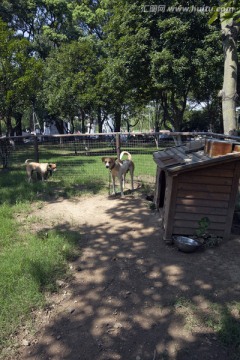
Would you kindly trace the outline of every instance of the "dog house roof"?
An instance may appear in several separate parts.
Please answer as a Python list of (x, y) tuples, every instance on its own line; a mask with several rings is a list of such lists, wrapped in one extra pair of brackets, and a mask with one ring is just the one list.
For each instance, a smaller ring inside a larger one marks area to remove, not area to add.
[[(235, 142), (226, 141), (222, 141), (215, 139), (203, 140), (190, 142), (183, 145), (176, 146), (168, 148), (164, 150), (158, 151), (153, 153), (154, 160), (158, 166), (162, 169), (166, 170), (169, 174), (173, 174), (179, 172), (183, 172), (193, 170), (200, 167), (206, 167), (216, 165), (220, 163), (227, 162), (236, 161), (240, 160), (240, 145)], [(220, 151), (218, 150), (220, 145)]]

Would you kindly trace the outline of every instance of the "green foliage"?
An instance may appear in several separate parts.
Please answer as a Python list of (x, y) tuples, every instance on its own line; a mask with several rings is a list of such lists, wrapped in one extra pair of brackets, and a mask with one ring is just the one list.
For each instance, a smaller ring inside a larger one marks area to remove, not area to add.
[[(113, 119), (115, 130), (119, 130), (124, 121), (128, 129), (139, 124), (140, 119), (136, 116), (142, 108), (151, 102), (156, 104), (154, 123), (155, 129), (172, 127), (180, 131), (183, 126), (183, 117), (189, 97), (194, 102), (205, 101), (209, 108), (216, 100), (220, 85), (223, 66), (221, 43), (218, 25), (207, 25), (209, 14), (201, 12), (184, 13), (170, 12), (158, 13), (142, 11), (142, 4), (136, 0), (129, 2), (121, 0), (84, 1), (42, 0), (41, 5), (37, 0), (14, 2), (5, 0), (0, 6), (3, 17), (15, 32), (18, 31), (18, 41), (23, 34), (23, 41), (28, 40), (34, 52), (28, 54), (26, 59), (31, 58), (32, 63), (18, 58), (19, 65), (26, 65), (21, 74), (10, 71), (14, 76), (8, 78), (9, 89), (2, 106), (5, 112), (12, 110), (9, 105), (22, 114), (32, 105), (39, 110), (42, 118), (56, 120), (57, 118), (70, 120), (72, 124), (76, 116), (80, 117), (84, 126), (84, 114), (89, 116), (91, 122), (98, 119), (99, 127), (108, 114)], [(42, 81), (40, 58), (44, 60), (44, 77)], [(166, 6), (179, 6), (177, 1), (167, 1)], [(209, 115), (214, 119), (214, 113), (209, 110)], [(194, 6), (203, 5), (197, 1)], [(4, 104), (9, 104), (8, 108), (4, 108)]]
[[(25, 225), (24, 216), (26, 216), (26, 203), (13, 207), (5, 204), (0, 207), (0, 306), (1, 310), (0, 315), (0, 348), (2, 348), (10, 335), (14, 333), (21, 324), (30, 318), (31, 311), (37, 307), (45, 305), (44, 291), (57, 291), (56, 280), (66, 277), (67, 271), (67, 261), (77, 254), (79, 255), (79, 249), (76, 253), (79, 238), (79, 234), (69, 233), (66, 235), (50, 230), (44, 238), (41, 233), (31, 234), (28, 229), (26, 233), (23, 229), (23, 225)], [(16, 213), (22, 218), (21, 222), (16, 222)]]
[(44, 81), (44, 95), (46, 102), (46, 107), (50, 114), (57, 115), (63, 118), (72, 119), (79, 113), (80, 108), (87, 110), (96, 99), (96, 94), (93, 87), (96, 85), (96, 75), (98, 71), (98, 50), (93, 38), (89, 37), (77, 42), (72, 42), (68, 45), (64, 45), (60, 48), (52, 51), (46, 62)]
[(183, 125), (183, 114), (186, 109), (188, 99), (193, 97), (195, 101), (212, 101), (213, 92), (219, 82), (219, 75), (216, 71), (217, 68), (222, 69), (219, 65), (221, 63), (222, 53), (221, 47), (216, 40), (217, 32), (212, 28), (207, 25), (207, 18), (205, 14), (196, 13), (188, 17), (184, 14), (168, 14), (159, 19), (157, 24), (160, 34), (159, 39), (155, 41), (155, 45), (151, 54), (151, 72), (155, 87), (158, 91), (164, 111), (165, 122), (168, 118), (175, 130), (181, 130)]
[(188, 109), (185, 111), (183, 124), (182, 131), (206, 131), (210, 130), (216, 133), (222, 133), (221, 104), (213, 100), (212, 102), (208, 104), (205, 108), (197, 110), (195, 109), (193, 104), (193, 109)]
[(201, 241), (205, 248), (212, 248), (219, 245), (221, 243), (222, 239), (222, 238), (215, 235), (211, 234), (209, 230), (210, 222), (209, 218), (207, 217), (202, 217), (198, 223), (199, 226), (197, 230), (196, 229), (196, 234), (200, 241)]
[(211, 18), (209, 20), (209, 24), (211, 24), (215, 22), (219, 17), (220, 15), (222, 20), (232, 20), (239, 24), (240, 20), (240, 2), (239, 0), (235, 0), (225, 1), (221, 0), (218, 6), (214, 6)]
[(12, 130), (11, 117), (15, 112), (23, 112), (26, 106), (32, 105), (38, 89), (41, 83), (42, 65), (41, 60), (38, 60), (31, 55), (30, 44), (27, 39), (14, 36), (13, 32), (8, 29), (6, 24), (0, 20), (0, 95), (1, 99), (0, 106), (0, 111), (2, 116), (6, 123), (9, 134)]
[(199, 226), (197, 230), (196, 231), (197, 236), (202, 237), (200, 236), (204, 236), (207, 232), (208, 228), (210, 224), (210, 221), (208, 217), (203, 217), (202, 219), (201, 217), (201, 221), (200, 219), (198, 223)]

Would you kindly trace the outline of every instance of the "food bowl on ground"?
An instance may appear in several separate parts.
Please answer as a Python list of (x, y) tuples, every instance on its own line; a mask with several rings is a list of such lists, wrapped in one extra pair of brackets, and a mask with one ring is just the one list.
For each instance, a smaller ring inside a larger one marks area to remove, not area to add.
[(201, 246), (201, 242), (200, 244), (197, 240), (187, 237), (183, 236), (174, 236), (174, 243), (178, 248), (180, 251), (188, 253), (194, 252), (196, 250)]

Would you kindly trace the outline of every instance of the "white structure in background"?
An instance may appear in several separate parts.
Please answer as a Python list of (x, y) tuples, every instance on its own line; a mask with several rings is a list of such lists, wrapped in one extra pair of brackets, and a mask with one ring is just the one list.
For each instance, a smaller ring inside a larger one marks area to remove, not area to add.
[[(106, 118), (108, 119), (103, 122), (103, 133), (109, 133), (113, 132), (113, 128), (114, 128), (113, 122), (111, 118)], [(92, 124), (88, 123), (87, 124), (87, 132), (85, 133), (92, 134), (97, 134), (96, 129), (97, 131), (97, 124), (95, 120)]]
[[(43, 136), (44, 135), (54, 135), (59, 134), (58, 130), (55, 124), (53, 123), (44, 122)], [(70, 132), (70, 122), (64, 122), (64, 132), (65, 134)]]
[(105, 133), (109, 133), (113, 132), (114, 126), (113, 121), (111, 117), (109, 117), (104, 121), (103, 126), (103, 132)]
[(91, 125), (91, 123), (87, 123), (86, 127), (87, 125), (87, 133), (92, 134), (94, 134), (96, 129), (96, 125), (94, 121)]

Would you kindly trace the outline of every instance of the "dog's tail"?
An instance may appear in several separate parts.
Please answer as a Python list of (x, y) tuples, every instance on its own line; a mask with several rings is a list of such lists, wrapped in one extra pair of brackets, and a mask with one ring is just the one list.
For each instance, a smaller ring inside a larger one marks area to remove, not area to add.
[(25, 165), (26, 164), (30, 163), (28, 162), (32, 160), (28, 159), (25, 161)]
[(127, 155), (128, 156), (128, 160), (131, 160), (132, 158), (132, 157), (130, 153), (126, 151), (122, 151), (120, 155), (120, 161), (124, 155)]

